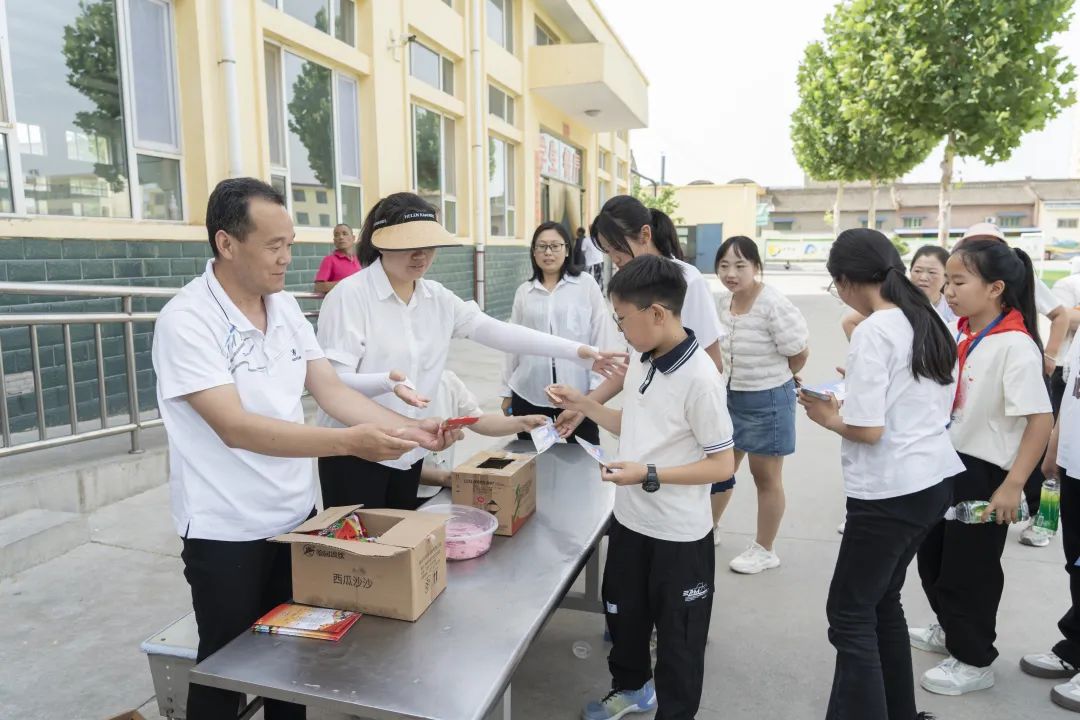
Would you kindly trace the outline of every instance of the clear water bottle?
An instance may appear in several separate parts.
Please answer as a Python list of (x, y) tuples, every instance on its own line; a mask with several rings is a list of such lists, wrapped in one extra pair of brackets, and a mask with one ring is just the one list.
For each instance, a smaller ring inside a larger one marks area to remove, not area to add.
[[(955, 520), (965, 524), (978, 524), (988, 522), (993, 522), (995, 518), (993, 513), (987, 515), (986, 510), (990, 503), (986, 501), (980, 500), (976, 501), (966, 501), (946, 510), (945, 520)], [(1018, 510), (1018, 522), (1022, 522), (1027, 520), (1031, 517), (1026, 502), (1022, 497)]]
[(1054, 479), (1046, 479), (1042, 485), (1039, 510), (1032, 525), (1034, 530), (1049, 537), (1055, 535), (1059, 527), (1060, 513), (1060, 483)]
[(591, 646), (588, 642), (581, 640), (573, 642), (572, 649), (573, 654), (578, 658), (583, 660), (588, 658), (591, 654)]

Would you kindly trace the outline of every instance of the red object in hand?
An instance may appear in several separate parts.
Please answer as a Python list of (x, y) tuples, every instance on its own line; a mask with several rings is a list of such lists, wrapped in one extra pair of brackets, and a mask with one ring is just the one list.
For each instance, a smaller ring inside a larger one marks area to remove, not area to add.
[(448, 419), (443, 422), (442, 429), (444, 432), (450, 430), (462, 428), (476, 423), (479, 419), (479, 417), (467, 416)]

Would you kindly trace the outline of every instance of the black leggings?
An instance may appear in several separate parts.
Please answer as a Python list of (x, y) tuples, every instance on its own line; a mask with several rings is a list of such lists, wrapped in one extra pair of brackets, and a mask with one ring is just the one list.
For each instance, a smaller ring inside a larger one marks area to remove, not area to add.
[(404, 471), (352, 456), (319, 457), (318, 464), (324, 508), (362, 504), (368, 509), (386, 508), (412, 510), (418, 506), (417, 493), (421, 471), (422, 459)]
[[(512, 393), (511, 408), (511, 414), (517, 417), (531, 415), (543, 415), (550, 418), (554, 421), (563, 411), (557, 408), (544, 407), (533, 405), (515, 393)], [(580, 437), (584, 440), (594, 444), (599, 444), (599, 429), (596, 423), (590, 419), (585, 418), (574, 432), (567, 438), (567, 442), (574, 442), (575, 437)], [(518, 438), (525, 440), (530, 439), (529, 433), (519, 433)]]

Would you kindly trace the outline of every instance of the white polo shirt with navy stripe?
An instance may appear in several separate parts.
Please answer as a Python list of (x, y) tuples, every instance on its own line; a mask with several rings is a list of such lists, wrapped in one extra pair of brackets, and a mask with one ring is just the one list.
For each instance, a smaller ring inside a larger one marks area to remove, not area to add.
[[(692, 331), (688, 331), (688, 338), (663, 356), (653, 358), (650, 353), (632, 355), (626, 377), (618, 459), (669, 468), (695, 463), (714, 453), (733, 448), (733, 428), (727, 409), (724, 383), (712, 360), (700, 347)], [(666, 485), (660, 472), (661, 486), (655, 493), (646, 493), (640, 485), (617, 487), (614, 513), (617, 520), (631, 530), (656, 539), (680, 542), (698, 541), (711, 532), (713, 527), (710, 500), (710, 485)], [(718, 476), (714, 481), (727, 480)]]

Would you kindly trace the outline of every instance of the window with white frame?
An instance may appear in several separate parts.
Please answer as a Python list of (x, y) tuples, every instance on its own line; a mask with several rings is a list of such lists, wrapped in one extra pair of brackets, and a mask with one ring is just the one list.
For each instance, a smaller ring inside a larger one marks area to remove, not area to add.
[(486, 16), (487, 33), (489, 38), (509, 52), (514, 53), (513, 36), (513, 0), (486, 0), (487, 9)]
[(413, 41), (410, 45), (410, 75), (450, 95), (454, 95), (454, 65), (453, 60), (442, 55), (418, 41)]
[(535, 44), (538, 46), (546, 46), (559, 44), (559, 40), (556, 34), (552, 31), (538, 19), (535, 22)]
[(442, 223), (451, 234), (457, 234), (456, 174), (455, 149), (456, 141), (455, 122), (452, 118), (420, 105), (413, 105), (412, 120), (413, 174), (413, 185), (415, 192), (440, 210)]
[(602, 208), (603, 206), (611, 196), (609, 183), (605, 181), (600, 181), (598, 184), (598, 205)]
[(1000, 217), (997, 224), (1002, 228), (1017, 228), (1022, 226), (1022, 221), (1026, 219), (1024, 215), (1011, 214)]
[(1057, 218), (1057, 228), (1062, 229), (1077, 229), (1080, 225), (1080, 218), (1073, 217), (1071, 218)]
[(619, 160), (616, 165), (617, 169), (617, 178), (620, 180), (625, 180), (627, 176), (627, 165), (625, 161)]
[(300, 226), (331, 227), (341, 220), (355, 227), (361, 219), (362, 186), (360, 180), (359, 103), (357, 79), (342, 74), (267, 42), (265, 46), (265, 65), (268, 109), (268, 142), (271, 167), (271, 184), (286, 192), (295, 223)]
[(509, 124), (514, 124), (514, 109), (515, 102), (512, 96), (493, 85), (489, 85), (489, 113), (503, 120)]
[(600, 150), (598, 158), (598, 169), (610, 173), (610, 161), (611, 153), (606, 150)]
[(924, 218), (920, 216), (903, 216), (902, 219), (903, 227), (907, 229), (920, 229), (923, 225)]
[(514, 147), (501, 139), (493, 137), (489, 139), (489, 183), (490, 231), (492, 236), (503, 237), (513, 237), (515, 233), (514, 165)]
[(267, 4), (282, 10), (287, 14), (350, 45), (355, 45), (356, 25), (356, 17), (355, 0), (263, 0)]
[(172, 7), (170, 0), (56, 0), (47, 4), (30, 0), (8, 0), (2, 4), (0, 59), (3, 99), (0, 106), (6, 125), (0, 128), (0, 211), (50, 215), (183, 220), (179, 114), (177, 109)]

